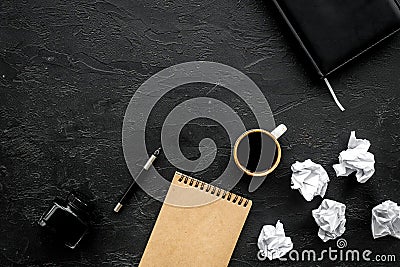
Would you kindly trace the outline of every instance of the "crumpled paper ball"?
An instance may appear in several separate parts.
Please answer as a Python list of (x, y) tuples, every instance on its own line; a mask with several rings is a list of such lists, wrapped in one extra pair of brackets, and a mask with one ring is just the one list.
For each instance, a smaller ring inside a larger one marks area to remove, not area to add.
[(275, 227), (272, 225), (265, 225), (262, 229), (258, 239), (258, 247), (263, 254), (268, 257), (269, 260), (277, 259), (282, 257), (291, 250), (293, 249), (293, 244), (290, 237), (286, 237), (284, 230), (283, 225), (279, 220)]
[(370, 141), (363, 139), (357, 139), (355, 135), (355, 131), (352, 131), (349, 140), (348, 145), (348, 149), (340, 153), (339, 158), (339, 164), (332, 165), (335, 171), (337, 176), (347, 176), (356, 171), (356, 177), (358, 182), (364, 183), (370, 178), (371, 178), (375, 171), (374, 164), (375, 164), (374, 155), (368, 151), (370, 146)]
[(327, 199), (324, 199), (318, 209), (312, 210), (312, 214), (317, 224), (320, 228), (319, 229), (318, 235), (325, 243), (329, 240), (334, 239), (341, 236), (345, 231), (345, 222), (346, 224), (345, 212), (346, 206), (342, 203)]
[(389, 235), (400, 239), (400, 207), (394, 202), (389, 200), (378, 205), (372, 209), (372, 234), (375, 239)]
[(326, 192), (329, 180), (329, 177), (325, 169), (320, 165), (313, 162), (308, 158), (305, 162), (295, 162), (291, 167), (292, 172), (291, 182), (292, 184), (291, 189), (298, 189), (299, 191), (307, 201), (311, 201), (315, 196), (319, 195), (324, 198)]

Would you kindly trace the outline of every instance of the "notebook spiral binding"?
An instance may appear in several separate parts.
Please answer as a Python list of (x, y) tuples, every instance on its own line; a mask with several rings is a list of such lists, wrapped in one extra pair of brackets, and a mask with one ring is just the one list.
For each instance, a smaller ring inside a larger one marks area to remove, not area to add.
[(214, 195), (221, 198), (236, 204), (236, 201), (239, 206), (247, 207), (249, 200), (243, 197), (237, 195), (228, 191), (221, 189), (217, 187), (191, 177), (181, 173), (176, 173), (181, 176), (179, 177), (178, 182), (183, 182), (183, 183), (193, 187), (198, 188), (201, 190), (205, 190), (205, 192), (210, 192), (210, 194)]

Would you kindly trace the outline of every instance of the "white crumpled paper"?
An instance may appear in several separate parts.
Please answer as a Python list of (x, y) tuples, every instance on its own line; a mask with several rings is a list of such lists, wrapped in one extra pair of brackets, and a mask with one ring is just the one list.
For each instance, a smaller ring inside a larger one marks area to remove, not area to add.
[(377, 206), (372, 209), (372, 232), (374, 239), (389, 235), (400, 239), (400, 207), (395, 202), (388, 200)]
[(369, 140), (361, 139), (357, 139), (355, 135), (355, 131), (352, 131), (349, 139), (348, 146), (347, 150), (341, 152), (339, 156), (339, 164), (332, 165), (335, 171), (337, 176), (347, 176), (356, 171), (357, 182), (364, 183), (375, 173), (374, 164), (375, 164), (374, 155), (368, 151), (370, 144)]
[(278, 221), (275, 228), (273, 225), (265, 225), (262, 229), (258, 239), (258, 247), (269, 260), (277, 259), (283, 256), (291, 250), (293, 249), (293, 244), (290, 237), (286, 237), (284, 231), (283, 224), (279, 221)]
[(319, 229), (318, 236), (325, 242), (332, 239), (335, 239), (340, 236), (345, 232), (345, 222), (346, 224), (345, 211), (346, 207), (344, 204), (328, 199), (324, 199), (318, 209), (313, 210), (312, 214), (317, 224), (320, 228)]
[(315, 196), (319, 195), (324, 198), (326, 192), (329, 180), (329, 176), (325, 170), (321, 165), (314, 163), (309, 159), (303, 162), (296, 162), (291, 166), (292, 174), (291, 180), (292, 184), (291, 189), (298, 189), (299, 191), (307, 201), (311, 201)]

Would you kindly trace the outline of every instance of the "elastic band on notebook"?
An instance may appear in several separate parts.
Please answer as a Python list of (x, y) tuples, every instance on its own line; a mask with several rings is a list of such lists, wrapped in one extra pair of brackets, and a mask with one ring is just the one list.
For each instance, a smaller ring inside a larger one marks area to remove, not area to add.
[(332, 87), (327, 79), (328, 78), (324, 78), (324, 80), (334, 100), (337, 105), (340, 109), (341, 111), (345, 111), (345, 109), (341, 104), (337, 98), (335, 92), (334, 92)]

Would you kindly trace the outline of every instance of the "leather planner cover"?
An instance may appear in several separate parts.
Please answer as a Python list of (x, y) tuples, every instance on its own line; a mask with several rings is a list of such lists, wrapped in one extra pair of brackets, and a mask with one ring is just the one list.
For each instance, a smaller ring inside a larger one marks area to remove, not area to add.
[(398, 0), (273, 0), (320, 75), (324, 77), (342, 66), (386, 38), (397, 32), (400, 28), (400, 6)]

